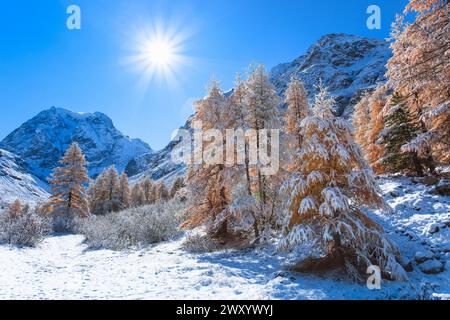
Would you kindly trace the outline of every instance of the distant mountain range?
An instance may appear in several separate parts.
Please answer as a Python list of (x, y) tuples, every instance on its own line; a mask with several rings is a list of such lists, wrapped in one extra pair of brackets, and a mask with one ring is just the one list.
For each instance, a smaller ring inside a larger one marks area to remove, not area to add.
[[(54, 107), (40, 113), (9, 134), (0, 144), (0, 173), (0, 201), (29, 193), (31, 198), (45, 198), (48, 193), (44, 190), (45, 182), (69, 145), (74, 141), (78, 142), (86, 156), (90, 176), (94, 177), (113, 164), (121, 171), (125, 170), (134, 181), (147, 177), (154, 179), (172, 180), (175, 176), (184, 174), (186, 167), (172, 163), (170, 157), (174, 142), (169, 143), (163, 150), (155, 152), (142, 140), (129, 138), (115, 128), (111, 119), (102, 113), (77, 113)], [(331, 34), (323, 37), (304, 54), (290, 63), (280, 64), (271, 70), (270, 79), (282, 97), (293, 74), (303, 80), (312, 100), (316, 91), (315, 87), (321, 79), (337, 101), (336, 113), (341, 116), (350, 116), (355, 105), (365, 90), (372, 89), (384, 81), (385, 66), (391, 54), (387, 41), (342, 34)], [(190, 128), (189, 119), (184, 128)]]

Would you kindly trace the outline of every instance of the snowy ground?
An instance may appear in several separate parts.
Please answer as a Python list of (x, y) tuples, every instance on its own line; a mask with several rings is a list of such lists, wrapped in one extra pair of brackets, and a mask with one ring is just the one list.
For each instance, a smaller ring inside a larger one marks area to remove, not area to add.
[[(180, 249), (183, 238), (144, 249), (124, 252), (115, 252), (107, 250), (87, 250), (81, 236), (66, 235), (49, 237), (37, 248), (19, 248), (11, 246), (0, 246), (0, 299), (421, 299), (450, 299), (450, 267), (448, 262), (450, 254), (450, 198), (428, 194), (429, 188), (419, 184), (413, 184), (408, 178), (383, 180), (382, 188), (387, 200), (398, 211), (392, 217), (374, 213), (373, 217), (383, 224), (390, 235), (399, 245), (406, 259), (411, 260), (414, 270), (409, 273), (410, 283), (396, 283), (382, 282), (382, 290), (370, 291), (362, 284), (355, 284), (345, 281), (291, 273), (283, 271), (283, 259), (271, 249), (262, 249), (255, 251), (230, 251), (207, 254), (189, 254)], [(419, 270), (425, 266), (429, 267), (437, 264), (444, 265), (445, 271), (435, 275), (428, 275)], [(427, 260), (420, 264), (415, 261), (416, 254), (420, 261)]]

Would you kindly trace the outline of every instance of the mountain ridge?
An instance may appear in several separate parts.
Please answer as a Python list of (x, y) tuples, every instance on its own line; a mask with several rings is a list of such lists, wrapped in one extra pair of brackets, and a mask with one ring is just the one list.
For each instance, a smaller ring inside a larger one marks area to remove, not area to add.
[(111, 119), (106, 115), (100, 112), (88, 113), (78, 113), (62, 108), (53, 107), (42, 111), (32, 118), (21, 125), (0, 142), (0, 147), (22, 158), (27, 164), (32, 174), (45, 181), (49, 176), (70, 144), (74, 141), (78, 143), (85, 154), (90, 176), (94, 177), (107, 167), (114, 164), (121, 172), (129, 161), (138, 155), (154, 152), (148, 144), (139, 139), (132, 139), (126, 136), (116, 129)]

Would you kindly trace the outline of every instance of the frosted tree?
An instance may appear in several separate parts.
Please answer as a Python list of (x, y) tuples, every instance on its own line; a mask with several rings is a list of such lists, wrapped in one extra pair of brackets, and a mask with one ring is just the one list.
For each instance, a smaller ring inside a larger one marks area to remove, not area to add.
[(120, 177), (119, 184), (119, 196), (120, 208), (122, 209), (126, 209), (130, 207), (131, 205), (131, 196), (127, 174), (124, 171)]
[(285, 102), (287, 105), (287, 111), (285, 116), (286, 124), (286, 131), (290, 134), (294, 136), (295, 143), (294, 148), (299, 148), (302, 142), (300, 132), (300, 124), (302, 120), (308, 116), (309, 112), (308, 96), (303, 84), (297, 77), (293, 76), (291, 80), (285, 93)]
[(131, 203), (132, 207), (140, 207), (145, 205), (146, 203), (146, 198), (141, 184), (137, 183), (133, 186), (131, 194)]
[(87, 174), (85, 157), (77, 143), (73, 143), (68, 149), (60, 162), (61, 166), (55, 169), (49, 181), (51, 185), (52, 195), (50, 201), (54, 213), (61, 216), (68, 215), (75, 215), (84, 218), (89, 216), (89, 211), (85, 184), (89, 182), (88, 174)]
[[(220, 238), (225, 238), (228, 234), (228, 224), (229, 206), (231, 202), (227, 180), (227, 170), (222, 157), (222, 161), (213, 162), (207, 163), (203, 162), (194, 164), (189, 168), (187, 180), (194, 204), (188, 211), (189, 217), (182, 227), (189, 228), (195, 227), (206, 224), (208, 233), (213, 237)], [(214, 79), (208, 89), (208, 93), (205, 98), (195, 102), (196, 112), (193, 121), (202, 123), (202, 128), (203, 132), (213, 129), (223, 132), (226, 126), (226, 114), (228, 103), (226, 98), (220, 88), (219, 82)], [(194, 157), (198, 157), (202, 160), (206, 150), (213, 151), (215, 144), (219, 144), (222, 149), (224, 141), (218, 141), (203, 139), (201, 146), (197, 146), (194, 152)]]
[(184, 178), (180, 176), (176, 178), (171, 187), (170, 192), (170, 198), (174, 198), (177, 193), (180, 189), (184, 188), (185, 186)]
[[(417, 137), (405, 145), (403, 151), (408, 152), (415, 151), (423, 159), (430, 172), (434, 172), (436, 160), (443, 164), (449, 164), (450, 136), (448, 126), (450, 122), (449, 99), (449, 91), (450, 75), (448, 71), (450, 67), (448, 56), (450, 52), (449, 23), (450, 3), (445, 0), (411, 0), (405, 11), (406, 15), (413, 13), (410, 23), (404, 23), (404, 16), (399, 16), (393, 26), (391, 47), (393, 51), (393, 56), (389, 61), (387, 74), (391, 88), (402, 94), (406, 106), (419, 124), (420, 131)], [(444, 124), (444, 126), (436, 126), (436, 124)]]
[(355, 128), (354, 137), (355, 135), (355, 140), (361, 147), (364, 153), (365, 158), (373, 170), (377, 173), (384, 173), (385, 169), (381, 160), (384, 154), (384, 145), (381, 138), (385, 127), (385, 119), (383, 111), (387, 102), (387, 86), (380, 86), (372, 93), (367, 92), (355, 107), (355, 111), (353, 115), (353, 125)]
[(121, 209), (120, 188), (119, 175), (114, 165), (109, 168), (100, 174), (97, 178), (91, 192), (91, 208), (93, 213), (97, 215), (101, 215), (106, 214), (112, 212), (116, 212)]
[[(273, 85), (271, 83), (263, 65), (259, 65), (250, 67), (250, 74), (246, 82), (245, 101), (247, 110), (246, 113), (246, 122), (248, 123), (248, 127), (257, 131), (264, 129), (280, 129), (280, 114), (279, 110), (280, 100)], [(256, 173), (257, 181), (257, 191), (256, 195), (260, 198), (263, 204), (267, 204), (267, 183), (266, 179), (261, 173), (261, 169), (259, 165), (252, 168)], [(259, 135), (256, 136), (258, 150), (260, 149), (261, 143)]]
[[(235, 87), (231, 96), (229, 100), (229, 119), (228, 128), (232, 128), (246, 130), (252, 126), (247, 123), (248, 115), (248, 109), (246, 104), (246, 100), (247, 90), (245, 82), (241, 78), (239, 74), (237, 74), (235, 82)], [(245, 161), (244, 167), (246, 180), (246, 187), (248, 195), (252, 196), (252, 185), (250, 169), (250, 164), (248, 143), (246, 143), (244, 147)]]
[(380, 195), (372, 172), (363, 158), (360, 149), (353, 140), (351, 127), (343, 118), (335, 118), (332, 111), (335, 103), (323, 86), (319, 86), (319, 92), (315, 98), (313, 114), (302, 121), (300, 126), (303, 143), (298, 156), (295, 174), (287, 190), (291, 195), (288, 205), (287, 215), (283, 216), (286, 233), (280, 244), (280, 249), (293, 250), (298, 254), (299, 263), (295, 266), (298, 271), (309, 272), (341, 269), (354, 279), (363, 279), (368, 266), (376, 265), (393, 279), (403, 279), (407, 276), (399, 263), (400, 255), (398, 249), (384, 234), (382, 227), (363, 213), (364, 207), (383, 207), (385, 204)]
[(21, 201), (18, 199), (16, 199), (9, 207), (9, 216), (12, 218), (17, 218), (21, 215), (23, 206), (22, 205)]
[(386, 129), (383, 135), (383, 141), (385, 145), (384, 156), (383, 154), (382, 161), (383, 167), (389, 172), (393, 173), (400, 172), (410, 172), (414, 168), (415, 173), (420, 176), (423, 176), (423, 168), (420, 160), (416, 152), (402, 152), (402, 146), (411, 141), (417, 136), (418, 130), (414, 123), (409, 111), (402, 102), (403, 98), (398, 93), (394, 93), (390, 103), (391, 107), (388, 109), (388, 113), (386, 117)]

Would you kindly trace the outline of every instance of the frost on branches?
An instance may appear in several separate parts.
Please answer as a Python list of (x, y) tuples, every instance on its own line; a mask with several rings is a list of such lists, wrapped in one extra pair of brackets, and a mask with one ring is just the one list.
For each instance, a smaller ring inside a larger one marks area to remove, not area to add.
[(287, 189), (291, 195), (288, 205), (288, 214), (283, 218), (286, 231), (279, 248), (300, 253), (301, 261), (297, 263), (296, 270), (303, 272), (323, 271), (341, 269), (354, 279), (361, 279), (369, 265), (378, 265), (387, 278), (395, 279), (406, 279), (406, 274), (398, 262), (400, 258), (400, 253), (394, 244), (385, 237), (382, 227), (361, 212), (364, 207), (378, 207), (382, 208), (386, 206), (379, 194), (373, 173), (362, 157), (361, 151), (352, 138), (351, 126), (343, 119), (334, 117), (332, 112), (335, 101), (329, 95), (326, 89), (320, 84), (311, 115), (307, 117), (301, 122), (300, 129), (303, 141), (295, 167), (295, 176)]

